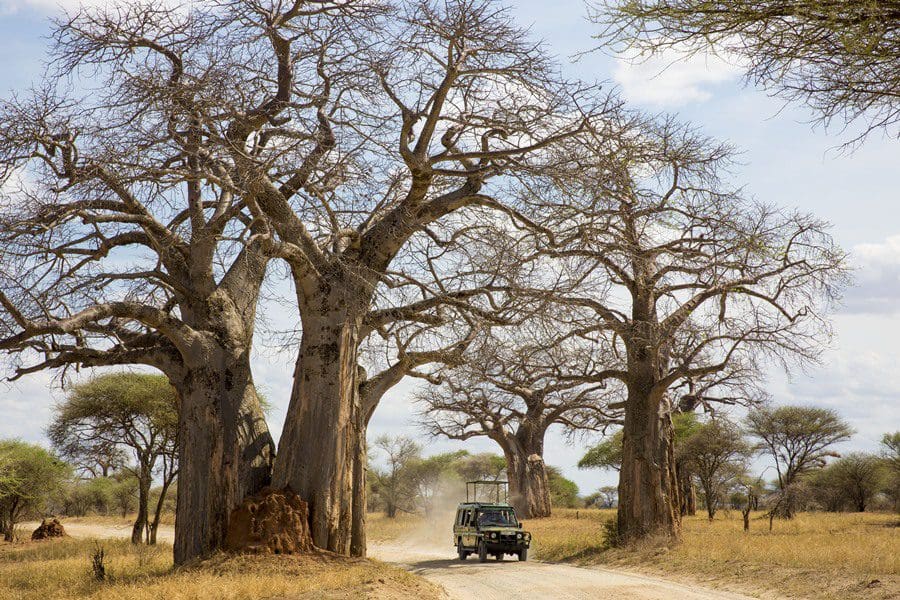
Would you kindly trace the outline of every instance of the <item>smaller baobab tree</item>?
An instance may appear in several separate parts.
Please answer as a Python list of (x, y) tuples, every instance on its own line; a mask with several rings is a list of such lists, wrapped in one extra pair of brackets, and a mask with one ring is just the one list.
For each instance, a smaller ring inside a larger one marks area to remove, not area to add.
[[(175, 390), (163, 375), (142, 374), (123, 372), (103, 375), (72, 387), (65, 400), (57, 406), (47, 433), (55, 448), (65, 457), (79, 457), (80, 447), (91, 448), (97, 445), (117, 448), (130, 454), (134, 461), (134, 467), (124, 467), (132, 471), (138, 483), (138, 512), (133, 525), (131, 543), (140, 544), (145, 533), (148, 543), (155, 543), (162, 508), (166, 494), (178, 473), (177, 456), (178, 409)], [(151, 520), (149, 509), (150, 491), (156, 474), (161, 476), (162, 485), (154, 515)]]
[(606, 352), (602, 377), (619, 380), (625, 386), (623, 455), (619, 493), (618, 532), (624, 543), (649, 538), (677, 538), (680, 534), (677, 475), (674, 468), (673, 385), (724, 371), (736, 361), (752, 366), (765, 357), (785, 366), (815, 359), (828, 339), (827, 309), (846, 277), (845, 253), (830, 238), (827, 224), (810, 215), (790, 212), (750, 200), (723, 181), (732, 150), (699, 135), (691, 129), (669, 120), (636, 125), (631, 135), (572, 143), (568, 151), (571, 160), (585, 166), (571, 178), (558, 178), (553, 189), (532, 188), (535, 219), (551, 232), (538, 254), (559, 260), (558, 270), (584, 274), (573, 291), (557, 295), (555, 303), (583, 313), (582, 336), (609, 339), (614, 351)]
[(773, 460), (776, 471), (779, 496), (772, 514), (791, 519), (795, 511), (796, 486), (801, 476), (814, 469), (823, 467), (827, 458), (838, 456), (833, 449), (834, 444), (848, 440), (853, 433), (853, 429), (833, 410), (815, 407), (793, 406), (763, 407), (749, 413), (747, 417), (747, 432), (758, 440), (758, 450)]
[(541, 323), (531, 322), (517, 327), (515, 332), (498, 328), (486, 334), (467, 355), (465, 363), (456, 368), (443, 369), (438, 372), (439, 384), (424, 389), (419, 395), (424, 423), (431, 434), (461, 440), (482, 436), (490, 438), (500, 446), (506, 460), (510, 499), (521, 518), (547, 517), (551, 512), (551, 496), (547, 468), (544, 462), (544, 438), (549, 428), (557, 424), (570, 432), (600, 429), (614, 420), (614, 412), (606, 409), (607, 393), (602, 384), (584, 384), (581, 369), (584, 365), (573, 352), (574, 345), (553, 338), (544, 331)]

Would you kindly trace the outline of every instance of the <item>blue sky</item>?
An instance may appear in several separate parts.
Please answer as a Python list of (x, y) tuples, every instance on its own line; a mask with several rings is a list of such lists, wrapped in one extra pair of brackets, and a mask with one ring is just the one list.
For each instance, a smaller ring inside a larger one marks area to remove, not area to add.
[[(835, 317), (837, 336), (832, 349), (824, 356), (822, 366), (789, 377), (773, 370), (769, 386), (776, 402), (824, 405), (838, 410), (859, 432), (843, 449), (874, 449), (882, 432), (900, 429), (900, 311), (900, 191), (900, 142), (875, 134), (851, 154), (838, 148), (859, 130), (827, 130), (809, 125), (813, 115), (801, 106), (784, 106), (783, 102), (742, 84), (739, 68), (714, 57), (687, 61), (675, 56), (649, 64), (638, 65), (594, 51), (571, 64), (570, 57), (596, 46), (582, 0), (519, 0), (508, 3), (521, 24), (530, 25), (534, 35), (545, 40), (550, 51), (566, 64), (571, 75), (616, 85), (632, 105), (654, 113), (675, 113), (709, 135), (733, 143), (743, 154), (733, 177), (754, 197), (780, 205), (815, 213), (833, 223), (835, 237), (852, 255), (858, 285), (847, 293), (845, 305)], [(55, 0), (0, 0), (0, 95), (27, 88), (40, 75), (48, 34), (48, 18), (58, 10)], [(47, 375), (38, 373), (11, 386), (0, 384), (0, 437), (14, 436), (41, 442), (53, 401), (60, 396)], [(254, 364), (256, 378), (276, 406), (269, 423), (276, 434), (280, 429), (290, 385), (293, 355), (260, 348)], [(609, 473), (579, 471), (574, 467), (590, 438), (568, 443), (558, 431), (548, 438), (546, 460), (560, 466), (586, 493), (615, 480)], [(375, 414), (370, 434), (401, 433), (421, 437), (408, 401), (414, 384), (404, 383), (394, 390)], [(456, 443), (422, 438), (429, 453), (461, 447)], [(497, 451), (484, 439), (464, 446), (472, 451)], [(291, 319), (291, 314), (273, 312), (272, 320)]]

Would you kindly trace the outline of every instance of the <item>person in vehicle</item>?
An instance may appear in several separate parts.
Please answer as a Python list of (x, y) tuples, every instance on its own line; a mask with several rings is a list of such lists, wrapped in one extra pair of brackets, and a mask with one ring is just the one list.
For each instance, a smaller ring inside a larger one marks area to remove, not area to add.
[(479, 513), (478, 518), (478, 527), (493, 526), (498, 526), (515, 527), (517, 524), (515, 518), (510, 511), (484, 511)]

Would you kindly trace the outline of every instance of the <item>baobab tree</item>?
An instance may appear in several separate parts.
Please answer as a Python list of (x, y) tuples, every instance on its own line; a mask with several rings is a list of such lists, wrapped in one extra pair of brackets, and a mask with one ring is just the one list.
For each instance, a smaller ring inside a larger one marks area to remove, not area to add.
[(747, 79), (789, 99), (806, 102), (826, 124), (837, 118), (847, 122), (863, 118), (868, 126), (860, 138), (877, 128), (895, 137), (900, 119), (900, 104), (896, 92), (900, 84), (900, 8), (895, 2), (882, 0), (843, 0), (839, 2), (811, 0), (620, 0), (615, 2), (594, 4), (592, 18), (602, 25), (601, 39), (644, 52), (656, 52), (671, 48), (684, 52), (713, 50), (737, 59), (745, 69)]
[[(32, 95), (3, 102), (0, 159), (4, 184), (0, 302), (3, 308), (1, 348), (16, 353), (15, 376), (53, 367), (145, 364), (163, 371), (179, 392), (181, 485), (179, 490), (175, 558), (178, 564), (218, 548), (224, 538), (229, 512), (243, 497), (269, 483), (274, 450), (253, 385), (250, 358), (258, 293), (270, 257), (278, 254), (277, 245), (246, 207), (253, 201), (223, 146), (221, 124), (268, 101), (271, 92), (247, 54), (256, 36), (241, 21), (246, 8), (237, 3), (186, 12), (148, 4), (114, 8), (90, 8), (60, 22), (54, 34), (49, 80)], [(86, 70), (91, 74), (75, 91), (56, 84), (71, 71), (77, 77)], [(244, 81), (228, 78), (234, 65), (244, 68)], [(326, 10), (326, 3), (308, 3), (312, 12)]]
[(555, 302), (584, 312), (584, 337), (608, 336), (615, 348), (600, 377), (616, 378), (625, 385), (622, 467), (619, 486), (618, 532), (625, 543), (653, 536), (678, 537), (680, 528), (674, 460), (671, 388), (679, 382), (724, 371), (733, 360), (756, 365), (762, 356), (790, 365), (794, 361), (814, 360), (826, 340), (829, 328), (825, 311), (845, 277), (844, 253), (832, 242), (824, 223), (809, 215), (785, 212), (745, 198), (721, 180), (731, 151), (669, 121), (646, 125), (631, 135), (586, 146), (580, 158), (575, 145), (568, 151), (573, 160), (597, 163), (593, 175), (587, 169), (577, 178), (558, 180), (555, 199), (547, 190), (534, 191), (535, 210), (545, 210), (540, 222), (556, 235), (546, 239), (541, 255), (555, 257), (571, 272), (594, 274), (580, 279), (580, 292), (560, 295)]
[[(270, 226), (292, 274), (302, 330), (292, 393), (273, 476), (275, 486), (289, 486), (310, 504), (311, 534), (317, 546), (341, 553), (348, 552), (353, 511), (353, 466), (364, 430), (362, 408), (356, 400), (358, 354), (363, 324), (388, 279), (396, 279), (412, 239), (438, 222), (464, 224), (450, 216), (475, 206), (516, 214), (516, 195), (508, 191), (524, 173), (536, 176), (563, 167), (563, 156), (546, 151), (553, 145), (595, 127), (614, 127), (617, 104), (592, 88), (563, 81), (542, 47), (512, 23), (508, 13), (491, 0), (446, 2), (402, 1), (390, 6), (390, 17), (380, 22), (365, 46), (317, 61), (304, 72), (295, 59), (296, 36), (290, 31), (291, 19), (280, 18), (262, 28), (271, 47), (263, 51), (276, 92), (260, 112), (247, 114), (228, 125), (225, 145), (254, 198), (253, 215)], [(273, 139), (295, 140), (309, 161), (292, 160)], [(312, 99), (316, 102), (315, 112), (307, 108)]]
[(555, 425), (572, 432), (600, 429), (616, 421), (617, 411), (608, 409), (609, 393), (605, 384), (585, 384), (583, 374), (591, 366), (580, 346), (555, 340), (537, 323), (518, 324), (513, 330), (485, 335), (467, 354), (465, 362), (454, 368), (443, 368), (436, 371), (437, 385), (426, 387), (418, 394), (423, 421), (430, 433), (461, 441), (482, 435), (499, 444), (506, 461), (510, 500), (522, 518), (545, 517), (551, 515), (551, 501), (547, 469), (544, 460), (544, 439), (549, 428)]

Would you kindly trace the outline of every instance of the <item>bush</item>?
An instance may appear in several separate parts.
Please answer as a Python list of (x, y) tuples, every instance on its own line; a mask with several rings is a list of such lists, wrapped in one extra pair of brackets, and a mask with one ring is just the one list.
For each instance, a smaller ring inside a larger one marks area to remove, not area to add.
[(580, 506), (578, 485), (564, 477), (559, 469), (555, 467), (549, 466), (546, 468), (549, 482), (551, 501), (552, 506), (560, 508), (577, 508)]

